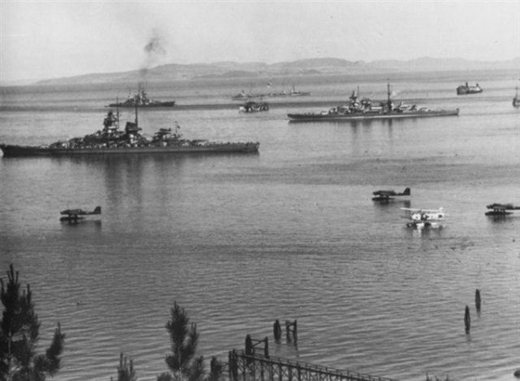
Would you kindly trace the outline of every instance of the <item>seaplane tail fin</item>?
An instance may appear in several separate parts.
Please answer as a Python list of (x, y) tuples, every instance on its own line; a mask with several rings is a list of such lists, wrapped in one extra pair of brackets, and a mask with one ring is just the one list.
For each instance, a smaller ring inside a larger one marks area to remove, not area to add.
[(411, 191), (410, 188), (406, 188), (403, 193), (403, 195), (407, 196), (411, 195)]
[(101, 206), (98, 206), (94, 209), (93, 214), (101, 214)]

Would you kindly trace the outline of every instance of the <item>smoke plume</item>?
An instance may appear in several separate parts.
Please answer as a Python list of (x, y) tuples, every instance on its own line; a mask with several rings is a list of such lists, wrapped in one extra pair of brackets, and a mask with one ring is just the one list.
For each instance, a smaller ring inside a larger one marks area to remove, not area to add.
[(162, 58), (166, 55), (166, 51), (164, 47), (164, 42), (158, 30), (154, 29), (151, 37), (144, 47), (145, 59), (142, 66), (140, 70), (140, 79), (139, 88), (141, 88), (143, 84), (146, 79), (149, 69), (159, 64)]

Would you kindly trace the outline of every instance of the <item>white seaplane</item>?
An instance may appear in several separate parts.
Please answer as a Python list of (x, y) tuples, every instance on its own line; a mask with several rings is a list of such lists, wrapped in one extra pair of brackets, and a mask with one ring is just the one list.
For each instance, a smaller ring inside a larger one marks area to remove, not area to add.
[(411, 212), (408, 218), (412, 221), (408, 223), (407, 222), (407, 226), (419, 229), (428, 228), (441, 228), (444, 226), (440, 223), (445, 220), (445, 215), (444, 210), (441, 206), (439, 209), (426, 209), (404, 208), (400, 208), (403, 210), (409, 211)]
[(373, 194), (375, 197), (372, 198), (373, 201), (388, 201), (392, 199), (392, 197), (401, 196), (410, 196), (411, 192), (410, 188), (406, 188), (402, 193), (399, 193), (393, 190), (382, 190), (374, 191)]

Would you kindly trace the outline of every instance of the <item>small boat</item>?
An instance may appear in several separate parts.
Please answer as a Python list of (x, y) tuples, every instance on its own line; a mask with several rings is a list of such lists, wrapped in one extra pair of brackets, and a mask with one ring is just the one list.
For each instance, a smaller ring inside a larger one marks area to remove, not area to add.
[(512, 104), (515, 108), (519, 108), (520, 106), (520, 99), (518, 93), (518, 86), (516, 89), (516, 93), (513, 99)]
[(150, 99), (144, 89), (141, 88), (135, 96), (129, 97), (126, 101), (122, 102), (118, 102), (110, 104), (106, 107), (116, 107), (131, 108), (138, 107), (143, 108), (166, 107), (172, 107), (175, 105), (175, 101), (159, 101)]
[(347, 103), (339, 106), (334, 107), (326, 111), (314, 113), (292, 113), (287, 115), (291, 122), (306, 122), (329, 121), (337, 122), (344, 121), (392, 120), (395, 119), (418, 118), (449, 116), (455, 116), (459, 114), (459, 109), (445, 110), (441, 109), (435, 110), (415, 105), (408, 105), (401, 103), (396, 106), (391, 100), (390, 84), (387, 85), (387, 98), (386, 102), (373, 103), (371, 99), (365, 97), (360, 100), (355, 90), (351, 95)]
[(264, 102), (249, 101), (239, 107), (239, 112), (253, 113), (256, 112), (267, 111), (269, 110), (269, 106), (268, 104)]
[(477, 82), (475, 85), (468, 85), (468, 82), (466, 82), (465, 85), (461, 85), (456, 88), (457, 95), (463, 95), (481, 93), (483, 92), (483, 90), (479, 85)]

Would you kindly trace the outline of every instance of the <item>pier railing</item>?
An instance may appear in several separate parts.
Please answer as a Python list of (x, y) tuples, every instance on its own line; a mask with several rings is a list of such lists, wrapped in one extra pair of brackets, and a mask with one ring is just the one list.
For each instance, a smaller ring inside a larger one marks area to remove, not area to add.
[(287, 359), (276, 357), (259, 355), (257, 354), (249, 355), (242, 351), (232, 350), (229, 354), (229, 362), (226, 367), (231, 381), (396, 381), (391, 379), (353, 372), (346, 370), (341, 370)]

